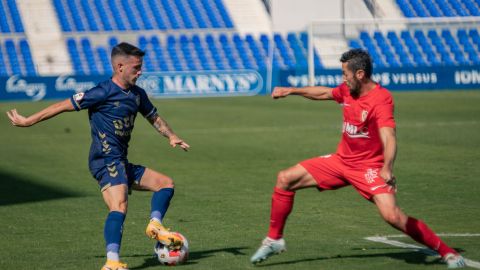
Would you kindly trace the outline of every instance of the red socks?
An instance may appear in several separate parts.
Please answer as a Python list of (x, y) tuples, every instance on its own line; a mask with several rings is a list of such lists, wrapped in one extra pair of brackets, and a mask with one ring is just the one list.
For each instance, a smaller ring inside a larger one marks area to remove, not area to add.
[(421, 243), (438, 252), (442, 257), (449, 253), (457, 254), (457, 252), (448, 246), (423, 222), (411, 217), (409, 217), (407, 221), (406, 229), (405, 233), (417, 242)]
[(295, 192), (290, 191), (286, 191), (275, 187), (272, 197), (271, 213), (270, 220), (270, 225), (268, 235), (268, 237), (274, 239), (278, 239), (282, 238), (283, 234), (283, 230), (288, 216), (291, 212), (293, 207)]
[[(285, 190), (275, 187), (272, 196), (272, 200), (269, 231), (268, 237), (276, 240), (282, 238), (285, 225), (287, 219), (292, 210), (294, 201), (295, 192)], [(405, 233), (418, 242), (425, 245), (439, 253), (442, 257), (449, 253), (457, 254), (457, 252), (445, 244), (426, 224), (421, 221), (411, 217), (408, 217)]]

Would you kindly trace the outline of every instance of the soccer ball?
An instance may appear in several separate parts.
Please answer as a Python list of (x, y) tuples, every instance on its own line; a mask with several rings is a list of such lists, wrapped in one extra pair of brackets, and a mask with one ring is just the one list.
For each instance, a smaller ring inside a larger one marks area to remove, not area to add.
[(167, 247), (159, 242), (157, 242), (154, 248), (155, 253), (160, 263), (164, 265), (176, 265), (184, 263), (187, 260), (189, 251), (188, 250), (188, 242), (186, 238), (181, 234), (177, 232), (172, 232), (180, 237), (183, 241), (183, 245), (181, 249), (177, 250), (172, 250)]

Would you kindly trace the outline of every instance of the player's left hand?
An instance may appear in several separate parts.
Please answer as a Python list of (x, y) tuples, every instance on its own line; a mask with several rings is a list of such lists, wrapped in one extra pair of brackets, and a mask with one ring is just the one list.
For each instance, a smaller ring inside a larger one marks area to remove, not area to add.
[(27, 127), (31, 125), (28, 121), (29, 120), (25, 117), (19, 114), (16, 109), (11, 109), (13, 110), (7, 111), (7, 116), (8, 116), (10, 120), (12, 125), (20, 127)]
[(172, 136), (168, 139), (170, 140), (170, 144), (172, 147), (176, 147), (178, 145), (185, 151), (189, 151), (187, 150), (191, 147), (188, 144), (181, 139), (176, 136)]
[(386, 167), (383, 167), (380, 171), (380, 177), (381, 177), (385, 180), (386, 184), (390, 185), (394, 188), (396, 188), (396, 178), (393, 174), (392, 170)]

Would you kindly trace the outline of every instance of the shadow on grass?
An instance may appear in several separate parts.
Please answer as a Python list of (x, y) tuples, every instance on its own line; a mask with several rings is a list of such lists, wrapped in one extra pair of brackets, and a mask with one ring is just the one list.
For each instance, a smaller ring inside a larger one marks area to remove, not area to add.
[(67, 191), (57, 188), (37, 183), (19, 175), (3, 171), (0, 171), (0, 206), (24, 203), (58, 199), (68, 197), (76, 197), (81, 195), (79, 194)]
[[(241, 256), (246, 255), (242, 250), (248, 247), (232, 247), (230, 248), (223, 248), (208, 250), (190, 252), (187, 262), (183, 265), (193, 265), (198, 264), (198, 260), (213, 256), (218, 253), (229, 253), (236, 256), (241, 255)], [(133, 255), (129, 256), (127, 255), (121, 257), (146, 257), (144, 263), (141, 265), (128, 268), (131, 269), (145, 269), (151, 267), (155, 267), (159, 266), (159, 261), (155, 256), (151, 255)], [(182, 265), (176, 266), (181, 267)]]
[[(427, 254), (413, 250), (406, 250), (402, 252), (388, 252), (373, 254), (363, 254), (341, 255), (326, 257), (328, 256), (321, 257), (309, 258), (287, 261), (271, 263), (265, 263), (257, 265), (257, 267), (268, 267), (278, 265), (285, 265), (316, 261), (333, 260), (355, 258), (361, 259), (376, 258), (390, 258), (398, 260), (403, 261), (409, 264), (426, 265), (431, 265), (444, 264), (440, 257), (431, 257), (434, 253), (433, 250), (431, 254)], [(463, 249), (459, 248), (454, 248), (458, 252), (463, 252)], [(395, 248), (381, 248), (386, 250), (395, 250)], [(380, 248), (375, 248), (379, 250)]]

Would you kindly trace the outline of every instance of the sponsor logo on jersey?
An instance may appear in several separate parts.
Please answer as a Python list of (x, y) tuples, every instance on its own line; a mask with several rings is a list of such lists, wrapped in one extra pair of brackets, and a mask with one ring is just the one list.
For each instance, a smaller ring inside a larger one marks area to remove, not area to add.
[(344, 122), (342, 132), (347, 134), (350, 138), (370, 138), (369, 135), (368, 129), (366, 126), (362, 128), (360, 128), (348, 122)]
[(78, 93), (73, 96), (74, 99), (77, 103), (81, 101), (81, 99), (82, 101), (84, 97), (84, 93), (82, 92)]

